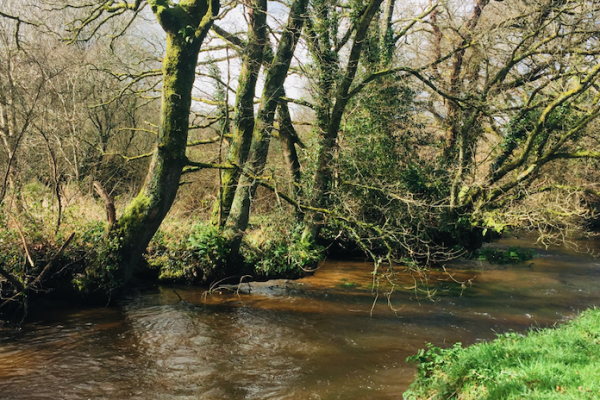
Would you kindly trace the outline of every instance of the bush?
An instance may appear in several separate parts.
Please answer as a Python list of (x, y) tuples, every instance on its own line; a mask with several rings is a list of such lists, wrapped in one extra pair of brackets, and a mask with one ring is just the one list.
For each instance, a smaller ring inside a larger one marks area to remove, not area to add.
[(322, 247), (303, 243), (299, 234), (295, 234), (291, 237), (282, 237), (278, 239), (272, 239), (256, 247), (246, 243), (243, 250), (244, 261), (257, 276), (268, 278), (283, 277), (287, 278), (298, 277), (304, 275), (306, 271), (315, 267), (324, 257), (324, 250)]
[(246, 266), (247, 273), (263, 278), (293, 278), (305, 275), (307, 270), (314, 268), (324, 257), (325, 251), (322, 246), (302, 242), (301, 237), (302, 226), (296, 226), (289, 230), (287, 223), (289, 223), (285, 217), (280, 215), (258, 221), (253, 230), (244, 237), (240, 251)]
[(304, 275), (306, 270), (315, 266), (324, 257), (324, 248), (317, 246), (309, 246), (301, 242), (299, 233), (284, 232), (281, 224), (269, 218), (265, 223), (248, 232), (245, 236), (240, 249), (241, 260), (230, 260), (230, 239), (222, 230), (209, 224), (201, 223), (169, 230), (160, 230), (148, 247), (147, 261), (152, 269), (160, 270), (159, 279), (163, 280), (193, 283), (202, 282), (229, 275), (249, 274), (259, 278), (285, 277), (290, 278)]
[(163, 280), (193, 282), (204, 281), (224, 272), (227, 265), (230, 249), (228, 240), (218, 228), (206, 223), (197, 223), (187, 230), (171, 232), (159, 231), (149, 246), (147, 260), (150, 266), (160, 270), (159, 279)]
[(79, 292), (86, 294), (99, 290), (105, 293), (109, 293), (113, 290), (123, 286), (123, 281), (117, 278), (117, 274), (119, 267), (119, 260), (115, 257), (116, 251), (120, 244), (119, 239), (114, 237), (110, 238), (106, 235), (106, 226), (105, 222), (95, 221), (78, 227), (78, 233), (75, 238), (75, 242), (70, 247), (65, 254), (69, 257), (75, 259), (82, 253), (86, 261), (83, 270), (75, 274), (72, 283)]

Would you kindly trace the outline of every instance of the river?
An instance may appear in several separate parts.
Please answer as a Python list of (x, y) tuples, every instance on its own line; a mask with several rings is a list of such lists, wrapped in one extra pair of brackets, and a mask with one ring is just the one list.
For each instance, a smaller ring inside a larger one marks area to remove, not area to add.
[[(372, 264), (360, 261), (326, 261), (313, 276), (296, 281), (279, 281), (254, 286), (249, 294), (247, 285), (240, 285), (240, 291), (220, 290), (206, 296), (204, 289), (182, 286), (157, 288), (128, 296), (117, 307), (99, 308), (64, 307), (33, 316), (20, 331), (0, 329), (0, 399), (253, 399), (400, 399), (413, 378), (416, 369), (404, 360), (429, 342), (439, 346), (449, 346), (456, 342), (471, 344), (510, 330), (524, 331), (532, 326), (544, 327), (565, 320), (592, 305), (600, 305), (600, 261), (590, 255), (562, 248), (537, 249), (538, 256), (529, 262), (508, 266), (472, 260), (452, 262), (447, 267), (453, 279), (442, 273), (433, 274), (430, 279), (438, 289), (433, 301), (412, 291), (399, 290), (391, 296), (391, 308), (383, 295), (374, 308), (371, 287)], [(505, 239), (492, 246), (527, 245), (523, 240)], [(599, 248), (598, 242), (579, 242), (582, 247)], [(452, 280), (466, 282), (464, 290)]]

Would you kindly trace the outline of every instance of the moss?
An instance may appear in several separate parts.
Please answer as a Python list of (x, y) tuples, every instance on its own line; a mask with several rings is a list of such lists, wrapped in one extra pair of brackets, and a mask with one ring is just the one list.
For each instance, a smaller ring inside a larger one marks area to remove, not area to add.
[(151, 204), (151, 200), (144, 193), (140, 193), (129, 205), (121, 217), (118, 221), (118, 230), (119, 236), (122, 236), (135, 234), (135, 231), (140, 228)]

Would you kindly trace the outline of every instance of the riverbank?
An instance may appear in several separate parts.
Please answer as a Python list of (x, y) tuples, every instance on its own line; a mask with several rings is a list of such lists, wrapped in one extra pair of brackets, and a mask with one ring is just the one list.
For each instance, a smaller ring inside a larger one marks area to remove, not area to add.
[[(566, 321), (592, 305), (600, 303), (600, 266), (591, 255), (554, 250), (538, 250), (538, 256), (525, 265), (497, 265), (477, 260), (458, 260), (447, 268), (457, 280), (473, 280), (460, 297), (456, 294), (459, 283), (432, 278), (439, 285), (435, 301), (415, 301), (414, 292), (396, 290), (389, 300), (381, 294), (375, 306), (371, 289), (373, 264), (369, 262), (326, 260), (314, 274), (301, 279), (239, 286), (232, 290), (225, 288), (206, 293), (206, 289), (193, 285), (164, 285), (129, 293), (116, 302), (116, 307), (85, 307), (70, 302), (51, 309), (32, 308), (27, 322), (20, 330), (0, 328), (0, 388), (3, 398), (26, 400), (34, 398), (67, 398), (88, 399), (123, 398), (139, 400), (153, 399), (262, 400), (304, 400), (308, 399), (381, 400), (400, 399), (414, 379), (417, 366), (404, 361), (429, 342), (443, 348), (459, 341), (466, 345), (493, 340), (498, 332), (524, 332), (531, 326), (551, 326), (558, 321)], [(587, 241), (589, 247), (600, 250), (600, 243)], [(503, 239), (498, 245), (516, 245)]]
[(598, 367), (600, 360), (600, 309), (594, 308), (584, 312), (577, 318), (556, 328), (533, 330), (526, 335), (518, 333), (507, 333), (490, 342), (477, 344), (463, 349), (459, 342), (453, 347), (446, 349), (431, 347), (427, 350), (421, 350), (409, 360), (419, 363), (417, 377), (403, 397), (407, 400), (436, 399), (546, 399), (600, 399), (600, 374)]
[(106, 304), (118, 298), (120, 293), (139, 286), (138, 280), (143, 286), (170, 283), (194, 284), (205, 287), (229, 277), (227, 283), (244, 279), (264, 280), (278, 278), (294, 279), (309, 274), (325, 256), (326, 252), (323, 246), (304, 243), (300, 240), (301, 227), (285, 225), (285, 215), (269, 214), (268, 218), (255, 218), (244, 237), (236, 256), (231, 256), (231, 238), (222, 230), (210, 224), (206, 215), (191, 216), (175, 213), (166, 219), (148, 247), (143, 260), (133, 272), (133, 279), (126, 280), (120, 270), (122, 261), (114, 252), (121, 244), (119, 238), (108, 235), (108, 228), (103, 218), (101, 206), (91, 196), (74, 196), (70, 205), (62, 215), (60, 228), (45, 222), (53, 220), (51, 210), (29, 198), (35, 193), (27, 191), (23, 196), (33, 205), (19, 216), (0, 215), (0, 320), (21, 323), (38, 298), (81, 303)]

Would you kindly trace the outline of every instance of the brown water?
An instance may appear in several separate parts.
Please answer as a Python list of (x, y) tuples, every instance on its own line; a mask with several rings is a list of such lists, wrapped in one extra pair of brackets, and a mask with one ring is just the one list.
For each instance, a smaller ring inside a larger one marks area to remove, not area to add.
[[(448, 266), (456, 280), (473, 280), (460, 296), (461, 288), (442, 273), (431, 278), (439, 289), (434, 302), (423, 298), (415, 300), (415, 292), (399, 291), (392, 296), (393, 311), (383, 296), (369, 317), (374, 301), (370, 290), (372, 263), (327, 261), (312, 277), (293, 282), (276, 282), (255, 286), (250, 294), (242, 293), (249, 287), (243, 284), (239, 295), (226, 290), (207, 296), (199, 288), (175, 287), (184, 302), (168, 286), (132, 296), (113, 308), (63, 309), (38, 317), (20, 331), (0, 330), (0, 399), (401, 399), (414, 374), (414, 367), (404, 361), (428, 342), (444, 347), (458, 341), (467, 344), (489, 339), (506, 330), (524, 330), (531, 326), (546, 326), (570, 317), (591, 305), (600, 305), (600, 262), (589, 255), (560, 250), (538, 250), (540, 255), (529, 263), (511, 266), (494, 266), (477, 261), (461, 261)], [(504, 240), (499, 245), (524, 244)]]

